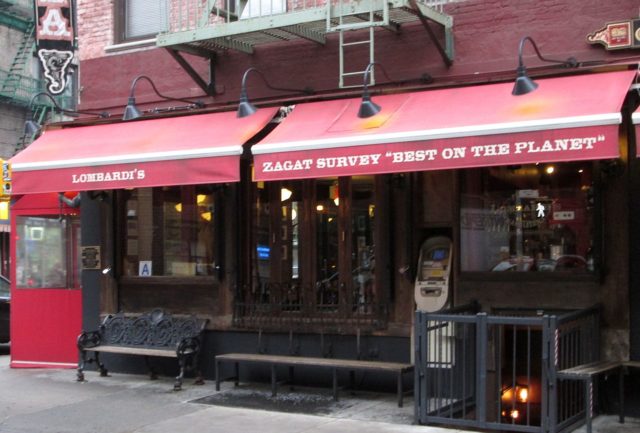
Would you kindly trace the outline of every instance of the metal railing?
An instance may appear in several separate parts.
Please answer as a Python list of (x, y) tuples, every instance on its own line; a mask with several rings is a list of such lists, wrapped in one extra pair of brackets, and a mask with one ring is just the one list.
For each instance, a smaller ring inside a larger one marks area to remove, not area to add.
[[(327, 0), (168, 0), (168, 33), (191, 30), (195, 30), (230, 22), (255, 18), (270, 17), (315, 9), (327, 9)], [(417, 2), (438, 12), (442, 13), (444, 6), (461, 0), (418, 0)], [(349, 4), (347, 0), (331, 0), (331, 4)]]
[[(46, 81), (27, 76), (12, 74), (4, 70), (0, 70), (0, 100), (4, 99), (8, 102), (17, 104), (27, 106), (33, 95), (46, 91)], [(53, 97), (60, 107), (71, 110), (75, 108), (74, 99), (72, 96), (59, 95)], [(43, 99), (42, 105), (51, 106), (51, 103)], [(11, 79), (11, 84), (4, 85)]]
[(243, 293), (246, 299), (234, 303), (233, 325), (237, 327), (248, 329), (278, 331), (287, 331), (291, 329), (298, 331), (337, 333), (350, 333), (358, 329), (366, 332), (386, 328), (389, 309), (388, 304), (363, 297), (360, 293), (353, 293), (348, 296), (344, 293), (340, 294), (317, 285), (312, 287), (286, 283), (271, 283), (261, 286), (260, 293), (251, 294), (247, 289)]
[(558, 432), (570, 426), (584, 416), (583, 391), (574, 384), (558, 381), (556, 375), (558, 370), (597, 360), (597, 345), (599, 309), (593, 308), (574, 312), (498, 311), (494, 314), (476, 313), (473, 306), (440, 313), (416, 312), (416, 384), (415, 413), (416, 421), (424, 424), (435, 423), (475, 428), (525, 432)]

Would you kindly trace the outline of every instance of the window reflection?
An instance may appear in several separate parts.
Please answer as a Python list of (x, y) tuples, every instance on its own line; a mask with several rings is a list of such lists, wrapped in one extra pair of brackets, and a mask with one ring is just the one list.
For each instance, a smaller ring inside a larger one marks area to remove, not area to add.
[(463, 271), (493, 271), (584, 272), (593, 271), (593, 203), (591, 165), (584, 163), (565, 163), (559, 164), (500, 167), (465, 171), (461, 204), (461, 267)]
[[(16, 288), (58, 288), (79, 287), (79, 263), (77, 251), (79, 244), (79, 224), (70, 217), (27, 217), (17, 216), (16, 221), (17, 238), (16, 245)], [(77, 260), (69, 260), (70, 256)]]
[(339, 246), (338, 229), (338, 209), (340, 197), (337, 178), (331, 179), (320, 179), (315, 182), (315, 220), (317, 249), (316, 274), (318, 279), (316, 291), (316, 302), (321, 305), (333, 305), (339, 303), (339, 284), (338, 261)]

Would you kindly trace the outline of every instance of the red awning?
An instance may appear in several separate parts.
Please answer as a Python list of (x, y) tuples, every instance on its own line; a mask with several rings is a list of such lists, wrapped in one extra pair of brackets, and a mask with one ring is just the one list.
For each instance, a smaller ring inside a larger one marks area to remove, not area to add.
[(614, 158), (619, 156), (618, 126), (621, 122), (621, 106), (636, 71), (624, 71), (537, 80), (539, 87), (535, 92), (521, 96), (511, 96), (512, 82), (373, 97), (374, 102), (382, 107), (381, 113), (365, 120), (357, 117), (360, 99), (337, 100), (297, 105), (282, 123), (258, 144), (253, 146), (256, 180), (271, 180), (386, 173), (529, 163)]
[(274, 117), (277, 108), (258, 111), (254, 116), (238, 119), (235, 112), (216, 113), (124, 122), (49, 130), (11, 160), (13, 194), (110, 189), (212, 183), (239, 181), (239, 161), (243, 144), (257, 133)]

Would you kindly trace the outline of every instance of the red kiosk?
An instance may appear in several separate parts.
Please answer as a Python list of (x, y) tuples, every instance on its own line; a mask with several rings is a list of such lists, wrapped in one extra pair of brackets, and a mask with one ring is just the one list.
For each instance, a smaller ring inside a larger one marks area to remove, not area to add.
[(11, 286), (12, 297), (11, 310), (11, 367), (16, 368), (38, 367), (75, 368), (77, 364), (77, 350), (74, 342), (81, 330), (82, 316), (79, 256), (80, 238), (79, 200), (74, 200), (76, 193), (67, 194), (62, 197), (55, 193), (25, 195), (16, 199), (11, 208), (11, 261), (12, 265)]

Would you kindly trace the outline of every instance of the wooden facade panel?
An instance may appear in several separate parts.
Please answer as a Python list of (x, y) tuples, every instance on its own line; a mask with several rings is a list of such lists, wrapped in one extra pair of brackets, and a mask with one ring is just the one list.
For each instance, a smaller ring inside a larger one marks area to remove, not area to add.
[(177, 281), (173, 284), (169, 281), (147, 281), (141, 278), (124, 281), (120, 284), (119, 298), (120, 310), (127, 313), (135, 313), (146, 312), (155, 308), (161, 308), (173, 314), (193, 314), (205, 317), (215, 316), (223, 314), (222, 307), (219, 301), (220, 295), (220, 284), (208, 279), (207, 282), (197, 282)]

